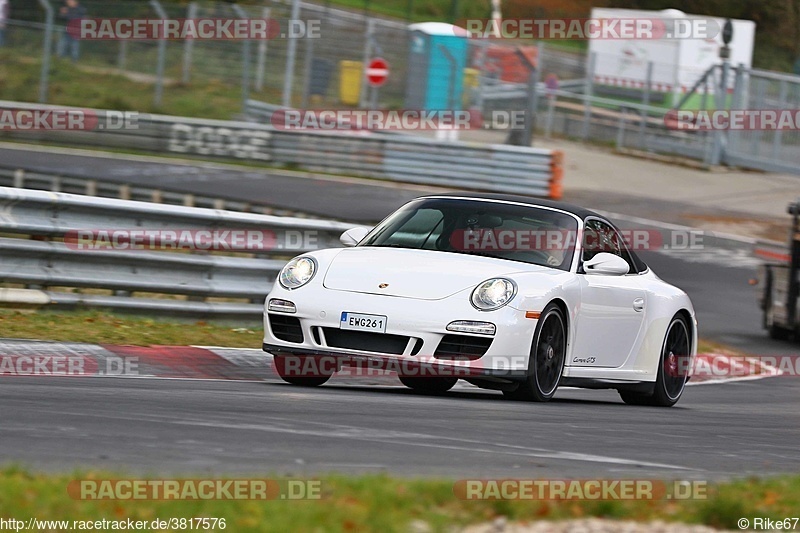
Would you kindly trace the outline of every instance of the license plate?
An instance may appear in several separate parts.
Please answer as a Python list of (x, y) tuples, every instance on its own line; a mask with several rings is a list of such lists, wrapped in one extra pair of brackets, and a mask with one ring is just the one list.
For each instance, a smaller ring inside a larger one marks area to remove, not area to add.
[(363, 314), (348, 312), (342, 312), (340, 320), (340, 329), (385, 333), (387, 321), (387, 317), (378, 315)]

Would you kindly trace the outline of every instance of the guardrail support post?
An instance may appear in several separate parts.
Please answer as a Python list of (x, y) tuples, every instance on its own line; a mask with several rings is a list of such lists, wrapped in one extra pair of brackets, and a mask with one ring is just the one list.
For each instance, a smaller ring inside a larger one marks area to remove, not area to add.
[(39, 103), (46, 103), (48, 96), (48, 87), (50, 66), (50, 62), (52, 47), (52, 37), (54, 21), (54, 10), (48, 0), (38, 0), (40, 5), (44, 8), (46, 15), (46, 24), (42, 58), (42, 66), (40, 75), (39, 94)]
[(24, 188), (25, 174), (25, 169), (17, 169), (14, 173), (13, 187), (18, 188)]

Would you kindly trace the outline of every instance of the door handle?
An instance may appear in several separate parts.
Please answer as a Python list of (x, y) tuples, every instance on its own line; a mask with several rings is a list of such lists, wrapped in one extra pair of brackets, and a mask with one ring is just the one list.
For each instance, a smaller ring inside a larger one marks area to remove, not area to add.
[(633, 302), (633, 309), (638, 312), (642, 312), (644, 309), (644, 303), (645, 303), (643, 298), (636, 298)]

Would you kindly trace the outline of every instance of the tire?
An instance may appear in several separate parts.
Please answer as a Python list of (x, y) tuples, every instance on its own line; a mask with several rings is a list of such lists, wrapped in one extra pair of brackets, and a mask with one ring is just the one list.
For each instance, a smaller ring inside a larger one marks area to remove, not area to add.
[(273, 360), (274, 366), (276, 372), (282, 380), (293, 385), (308, 387), (317, 387), (322, 385), (328, 381), (334, 372), (311, 372), (307, 375), (299, 374), (287, 368), (287, 358), (297, 358), (300, 368), (304, 368), (308, 356), (282, 355), (275, 355)]
[(652, 395), (647, 395), (639, 393), (632, 393), (634, 392), (619, 390), (619, 394), (624, 403), (631, 405), (636, 405), (640, 406), (645, 405), (654, 405), (652, 401)]
[(550, 400), (554, 395), (560, 382), (564, 367), (566, 356), (567, 336), (566, 321), (560, 308), (554, 303), (549, 303), (542, 312), (535, 331), (530, 353), (527, 376), (525, 380), (519, 384), (518, 388), (512, 391), (503, 391), (504, 396), (514, 400), (545, 402)]
[(771, 297), (767, 297), (763, 318), (763, 324), (765, 329), (767, 329), (769, 337), (775, 340), (788, 340), (791, 335), (791, 331), (776, 325), (774, 321), (773, 307)]
[(678, 313), (672, 319), (665, 335), (660, 356), (656, 382), (652, 394), (635, 393), (628, 391), (619, 391), (620, 397), (626, 404), (668, 407), (675, 405), (681, 396), (688, 380), (688, 359), (691, 353), (691, 337), (686, 319)]
[(457, 382), (459, 378), (451, 377), (411, 377), (399, 376), (401, 383), (412, 390), (423, 393), (443, 393), (451, 389)]

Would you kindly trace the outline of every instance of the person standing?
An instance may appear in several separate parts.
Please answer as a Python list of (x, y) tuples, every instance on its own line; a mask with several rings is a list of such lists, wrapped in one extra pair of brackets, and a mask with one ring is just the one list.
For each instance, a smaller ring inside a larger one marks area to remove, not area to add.
[(86, 17), (86, 9), (80, 5), (79, 0), (66, 0), (65, 5), (60, 8), (59, 15), (59, 19), (65, 21), (67, 27), (61, 35), (58, 48), (58, 53), (59, 57), (63, 57), (69, 53), (73, 62), (77, 62), (79, 55), (79, 40), (78, 36), (69, 34), (71, 29), (74, 30), (78, 27), (70, 23)]

